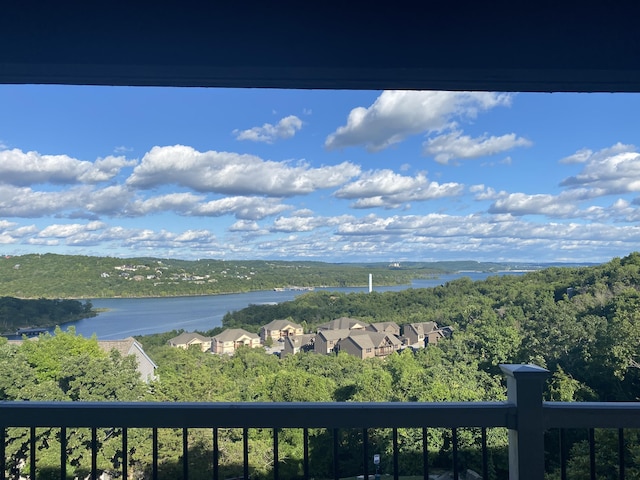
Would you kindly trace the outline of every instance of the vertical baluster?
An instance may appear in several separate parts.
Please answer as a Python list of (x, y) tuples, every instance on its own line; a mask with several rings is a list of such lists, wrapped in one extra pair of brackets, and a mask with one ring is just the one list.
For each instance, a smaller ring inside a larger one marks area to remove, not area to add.
[(394, 480), (399, 480), (399, 463), (398, 440), (398, 435), (397, 428), (393, 428), (392, 432), (393, 440), (393, 468)]
[(595, 446), (595, 431), (592, 427), (588, 432), (589, 438), (589, 450), (590, 472), (590, 480), (596, 480), (596, 469)]
[(618, 435), (619, 457), (619, 480), (625, 480), (625, 449), (624, 432), (624, 428), (619, 428), (618, 431)]
[(274, 480), (278, 480), (279, 478), (279, 473), (278, 469), (279, 465), (278, 442), (278, 428), (274, 428), (273, 431), (273, 441), (274, 463), (274, 467), (273, 472), (274, 476)]
[(122, 428), (122, 474), (124, 479), (128, 479), (128, 433), (127, 428)]
[(60, 472), (61, 480), (66, 480), (66, 474), (67, 452), (67, 433), (65, 427), (61, 427), (60, 430)]
[(6, 452), (5, 448), (6, 436), (6, 431), (5, 427), (0, 427), (0, 480), (6, 480)]
[(456, 428), (452, 428), (452, 433), (453, 455), (453, 474), (454, 480), (459, 480), (458, 452), (458, 437)]
[(486, 427), (482, 427), (481, 430), (482, 457), (482, 475), (484, 480), (488, 480), (489, 476), (488, 475), (488, 457), (487, 438), (487, 434)]
[(368, 434), (368, 429), (364, 428), (362, 433), (363, 439), (363, 472), (365, 480), (369, 480), (369, 473), (368, 469), (369, 463)]
[(249, 480), (249, 466), (248, 443), (248, 429), (244, 427), (243, 432), (243, 461), (244, 465), (243, 466), (244, 480)]
[(36, 427), (30, 427), (30, 480), (36, 480)]
[(92, 426), (91, 431), (91, 480), (97, 480), (97, 428)]
[(218, 429), (214, 427), (213, 432), (213, 480), (219, 480), (219, 454), (218, 433)]
[(338, 451), (339, 453), (338, 444), (338, 429), (333, 428), (333, 466), (334, 480), (340, 480), (339, 473), (339, 464)]
[(157, 426), (152, 429), (152, 479), (157, 480), (158, 478), (158, 431)]
[(423, 480), (429, 480), (429, 472), (428, 449), (428, 431), (426, 427), (423, 427), (422, 430), (423, 464)]
[(183, 480), (187, 480), (189, 476), (188, 459), (188, 429), (183, 427), (182, 436), (182, 447), (183, 453), (182, 451), (183, 461)]
[(310, 480), (309, 459), (309, 435), (308, 428), (303, 428), (303, 462), (304, 480)]
[(560, 472), (561, 476), (561, 480), (567, 480), (567, 460), (566, 429), (559, 429), (560, 439), (560, 464), (561, 470)]

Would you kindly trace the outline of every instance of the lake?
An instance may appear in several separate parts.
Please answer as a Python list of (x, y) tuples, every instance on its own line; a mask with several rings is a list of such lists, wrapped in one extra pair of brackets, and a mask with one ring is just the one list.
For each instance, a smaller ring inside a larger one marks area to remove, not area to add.
[[(251, 304), (263, 304), (278, 303), (291, 300), (306, 292), (296, 291), (276, 291), (270, 290), (233, 294), (206, 296), (154, 298), (132, 298), (96, 299), (91, 301), (96, 309), (108, 309), (95, 317), (64, 324), (63, 329), (73, 326), (78, 334), (88, 338), (94, 334), (101, 340), (119, 339), (131, 336), (159, 333), (177, 329), (206, 331), (222, 324), (222, 318), (227, 312), (239, 310)], [(474, 280), (481, 280), (493, 274), (473, 272), (464, 272), (455, 274), (443, 275), (436, 278), (416, 279), (411, 284), (394, 286), (374, 286), (374, 292), (399, 291), (408, 288), (425, 288), (438, 286), (455, 279), (467, 276)], [(351, 287), (349, 288), (317, 288), (316, 291), (324, 290), (344, 293), (368, 291), (368, 287)], [(510, 274), (521, 274), (521, 272), (503, 272)]]

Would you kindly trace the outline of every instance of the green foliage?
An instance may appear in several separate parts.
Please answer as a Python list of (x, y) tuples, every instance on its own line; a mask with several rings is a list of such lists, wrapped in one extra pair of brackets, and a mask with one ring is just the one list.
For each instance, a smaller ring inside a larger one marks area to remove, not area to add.
[[(167, 340), (181, 332), (177, 331), (139, 339), (159, 367), (159, 380), (145, 387), (134, 374), (132, 360), (98, 350), (96, 341), (61, 332), (16, 346), (0, 339), (0, 399), (80, 400), (221, 401), (381, 401), (478, 401), (505, 400), (505, 388), (498, 364), (534, 362), (553, 372), (544, 396), (555, 401), (611, 400), (638, 401), (640, 390), (640, 253), (587, 268), (551, 268), (519, 276), (496, 276), (477, 283), (464, 278), (433, 289), (409, 289), (398, 292), (363, 294), (309, 293), (279, 305), (252, 306), (224, 317), (225, 327), (241, 326), (255, 330), (269, 321), (289, 317), (312, 331), (316, 325), (345, 315), (369, 322), (394, 321), (399, 324), (432, 321), (453, 327), (453, 337), (414, 352), (408, 349), (385, 358), (361, 360), (343, 353), (327, 356), (302, 353), (280, 359), (261, 349), (242, 348), (233, 356), (215, 356), (195, 349), (184, 350), (167, 347)], [(250, 432), (251, 478), (269, 478), (272, 474), (273, 440), (271, 431), (255, 429)], [(362, 472), (362, 432), (339, 430), (339, 469), (345, 476)], [(289, 429), (280, 432), (281, 476), (299, 478), (302, 468), (301, 431)], [(220, 430), (221, 474), (228, 477), (242, 475), (241, 433), (235, 429)], [(421, 463), (422, 431), (418, 429), (398, 429), (401, 463), (406, 474), (418, 474)], [(160, 464), (164, 478), (180, 476), (181, 431), (160, 431)], [(310, 431), (311, 467), (316, 477), (331, 477), (331, 461), (325, 453), (331, 451), (332, 433), (321, 429)], [(451, 463), (452, 441), (450, 430), (428, 429), (430, 465), (447, 467)], [(194, 430), (188, 433), (194, 464), (204, 479), (211, 476), (208, 455), (212, 447), (211, 434)], [(131, 434), (130, 468), (142, 477), (149, 474), (149, 431), (142, 430)], [(490, 477), (501, 478), (506, 470), (506, 432), (498, 428), (489, 432)], [(597, 431), (599, 479), (614, 470), (617, 432)], [(575, 479), (584, 477), (588, 451), (583, 434), (570, 434), (569, 472)], [(83, 476), (88, 462), (82, 448), (89, 435), (80, 429), (69, 432), (70, 466), (76, 476)], [(461, 463), (477, 470), (479, 433), (472, 428), (458, 431)], [(117, 430), (100, 432), (104, 455), (99, 467), (110, 472), (118, 467), (120, 434)], [(370, 450), (382, 453), (385, 471), (390, 471), (392, 440), (390, 430), (369, 430)], [(10, 467), (28, 456), (26, 432), (10, 429), (7, 453)], [(57, 460), (55, 431), (38, 429), (38, 444), (43, 450), (42, 465)], [(628, 472), (639, 475), (640, 439), (632, 432), (625, 432)], [(272, 267), (265, 261), (261, 266), (312, 274), (312, 266), (294, 263)], [(551, 477), (556, 474), (557, 464), (552, 457), (548, 467)]]
[[(123, 259), (108, 257), (94, 257), (74, 255), (32, 254), (12, 257), (0, 257), (0, 295), (28, 298), (90, 298), (204, 295), (262, 290), (277, 288), (328, 286), (342, 287), (349, 286), (366, 286), (369, 272), (374, 274), (377, 283), (387, 285), (407, 284), (416, 278), (456, 271), (461, 264), (456, 262), (422, 263), (410, 263), (398, 269), (381, 263), (371, 264), (332, 264), (320, 262), (250, 261), (229, 261), (209, 259), (194, 261), (160, 259), (147, 257)], [(506, 267), (506, 265), (469, 262), (470, 268), (487, 271)]]
[(89, 317), (95, 316), (91, 302), (87, 301), (83, 303), (75, 300), (50, 300), (41, 298), (36, 300), (29, 300), (10, 297), (0, 297), (0, 332), (13, 334), (19, 329), (23, 328), (46, 327), (53, 326)]

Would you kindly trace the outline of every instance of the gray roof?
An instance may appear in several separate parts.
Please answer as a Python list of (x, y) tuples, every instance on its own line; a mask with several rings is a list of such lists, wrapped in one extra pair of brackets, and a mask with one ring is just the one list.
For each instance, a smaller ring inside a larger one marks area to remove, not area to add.
[(333, 330), (348, 329), (352, 329), (357, 326), (362, 326), (362, 329), (366, 327), (367, 323), (353, 318), (345, 317), (340, 317), (342, 318), (335, 319), (322, 325), (318, 326), (318, 330)]
[(284, 340), (285, 343), (288, 343), (291, 348), (299, 348), (305, 345), (311, 344), (315, 338), (316, 334), (305, 334), (303, 335), (286, 337)]
[(259, 339), (259, 336), (257, 334), (251, 333), (243, 329), (227, 329), (212, 338), (220, 342), (224, 342), (235, 341), (239, 340), (242, 336), (247, 336), (252, 339)]
[(338, 330), (323, 330), (319, 331), (317, 335), (324, 338), (326, 340), (339, 340), (347, 337), (353, 332), (348, 329), (340, 329)]
[(170, 339), (168, 343), (172, 345), (185, 345), (191, 342), (196, 339), (202, 342), (210, 342), (212, 338), (208, 337), (204, 337), (204, 336), (194, 332), (184, 332), (179, 335)]
[(432, 321), (430, 322), (416, 323), (412, 323), (406, 326), (413, 329), (419, 334), (426, 334), (438, 329), (437, 323)]
[(287, 327), (292, 327), (296, 329), (301, 329), (302, 327), (301, 325), (296, 323), (292, 321), (282, 319), (280, 320), (274, 320), (270, 322), (262, 327), (266, 330), (281, 330)]

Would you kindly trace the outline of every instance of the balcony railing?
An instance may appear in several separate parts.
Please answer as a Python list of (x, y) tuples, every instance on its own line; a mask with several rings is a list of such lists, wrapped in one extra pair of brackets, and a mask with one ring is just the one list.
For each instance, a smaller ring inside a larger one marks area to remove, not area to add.
[[(393, 478), (399, 478), (398, 429), (408, 428), (421, 429), (423, 438), (423, 472), (425, 480), (429, 478), (427, 428), (451, 428), (453, 443), (452, 473), (455, 479), (459, 477), (456, 436), (459, 428), (474, 427), (482, 431), (482, 477), (488, 479), (486, 436), (487, 429), (502, 427), (508, 429), (509, 480), (539, 480), (544, 478), (545, 462), (545, 431), (559, 428), (561, 440), (566, 429), (585, 429), (589, 432), (590, 476), (596, 478), (593, 432), (595, 428), (619, 429), (618, 478), (624, 478), (624, 428), (640, 428), (640, 403), (574, 403), (542, 402), (543, 385), (548, 375), (547, 370), (531, 365), (502, 365), (502, 369), (507, 377), (508, 400), (503, 402), (435, 403), (164, 403), (0, 402), (0, 480), (9, 479), (6, 445), (8, 428), (26, 427), (30, 438), (25, 456), (28, 460), (30, 480), (35, 480), (38, 463), (37, 428), (59, 428), (60, 454), (60, 478), (67, 479), (67, 429), (88, 428), (91, 433), (88, 448), (91, 459), (91, 478), (98, 478), (97, 459), (99, 445), (97, 430), (103, 428), (117, 428), (122, 439), (121, 460), (121, 476), (128, 478), (127, 433), (130, 429), (145, 428), (151, 430), (153, 463), (149, 476), (158, 479), (158, 429), (182, 429), (182, 479), (190, 478), (188, 430), (205, 428), (212, 432), (212, 478), (219, 479), (218, 430), (230, 428), (241, 429), (243, 446), (243, 478), (250, 478), (248, 436), (249, 429), (271, 429), (273, 433), (273, 459), (272, 478), (279, 479), (278, 434), (283, 429), (303, 429), (303, 479), (317, 477), (309, 468), (309, 429), (324, 428), (333, 435), (333, 448), (325, 454), (333, 461), (333, 478), (340, 479), (338, 432), (344, 429), (354, 429), (362, 432), (362, 473), (366, 479), (373, 471), (368, 437), (370, 429), (390, 429), (393, 433)], [(566, 450), (561, 448), (561, 478), (566, 478)]]

